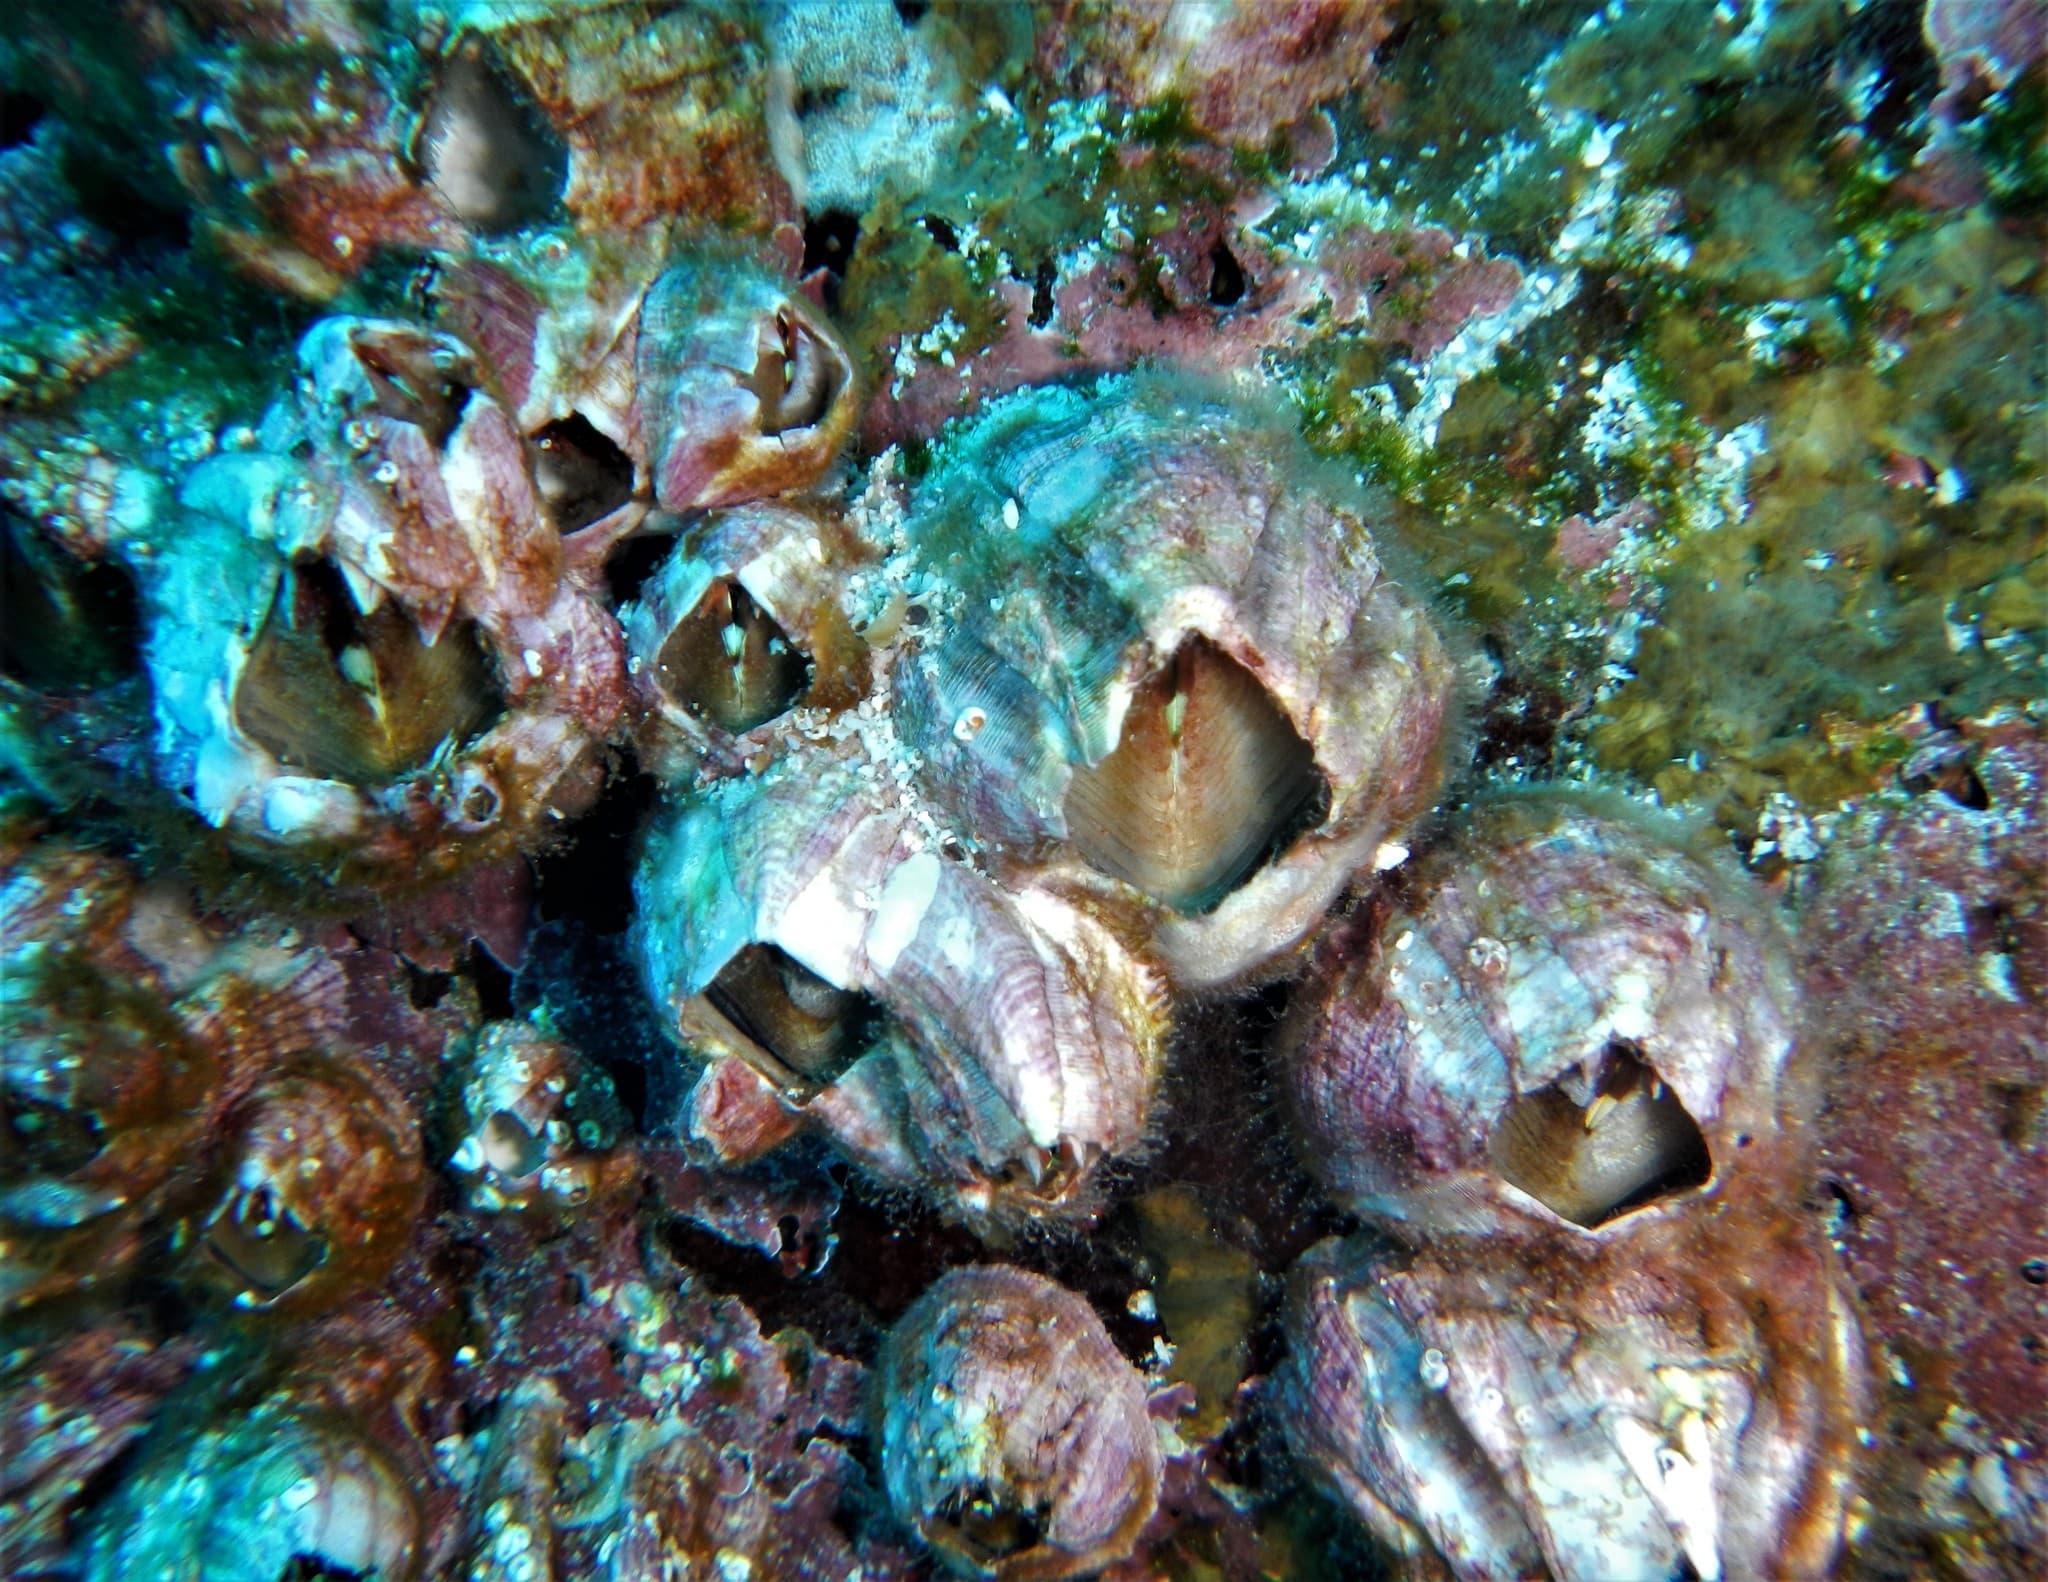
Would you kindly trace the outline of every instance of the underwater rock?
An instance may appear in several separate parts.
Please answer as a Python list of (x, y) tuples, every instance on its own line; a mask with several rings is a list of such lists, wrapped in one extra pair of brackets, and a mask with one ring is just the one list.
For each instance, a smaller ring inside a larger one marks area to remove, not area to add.
[(1878, 1437), (1875, 1549), (1903, 1556), (1902, 1563), (2003, 1564), (2016, 1577), (2048, 1533), (2041, 1490), (2027, 1496), (2024, 1481), (2048, 1454), (2040, 1386), (2048, 1365), (2048, 991), (2048, 890), (2042, 863), (2048, 754), (2038, 723), (2005, 712), (1926, 735), (1900, 769), (1902, 787), (1869, 798), (1842, 816), (1801, 897), (1803, 959), (1811, 995), (1828, 1009), (1817, 1033), (1826, 1064), (1821, 1161), (1840, 1213), (1834, 1232), (1887, 1365), (1888, 1389)]
[(1544, 1575), (1571, 1582), (1637, 1577), (1759, 1578), (1828, 1575), (1842, 1541), (1864, 1398), (1864, 1362), (1855, 1316), (1819, 1236), (1794, 1219), (1705, 1212), (1674, 1234), (1586, 1249), (1496, 1242), (1476, 1257), (1454, 1244), (1410, 1257), (1376, 1255), (1362, 1245), (1323, 1243), (1300, 1264), (1278, 1401), (1280, 1423), (1300, 1463), (1392, 1551), (1401, 1576), (1479, 1579)]
[(493, 1228), (490, 1254), (468, 1291), (481, 1332), (471, 1388), (496, 1414), (490, 1426), (456, 1441), (455, 1463), (476, 1467), (466, 1498), (469, 1575), (486, 1582), (547, 1574), (652, 1582), (679, 1576), (753, 1575), (819, 1582), (861, 1574), (887, 1579), (911, 1574), (908, 1556), (850, 1519), (865, 1479), (843, 1442), (860, 1428), (863, 1371), (794, 1330), (766, 1337), (752, 1311), (671, 1262), (629, 1216), (611, 1213), (576, 1218), (560, 1234), (530, 1242), (526, 1217), (500, 1216)]
[(1077, 75), (1093, 92), (1105, 87), (1135, 104), (1179, 106), (1194, 127), (1221, 140), (1263, 147), (1273, 132), (1305, 118), (1318, 104), (1357, 94), (1372, 81), (1374, 54), (1394, 23), (1383, 0), (1187, 0), (1063, 0), (1052, 8), (1053, 23), (1041, 35), (1038, 66), (1052, 75)]
[[(1158, 971), (1129, 942), (1139, 930), (1133, 909), (1110, 894), (1053, 878), (1003, 887), (953, 854), (890, 747), (885, 720), (859, 712), (845, 717), (836, 744), (829, 726), (758, 774), (714, 784), (656, 818), (636, 880), (635, 948), (664, 1022), (697, 1050), (738, 1061), (759, 1079), (752, 1092), (769, 1111), (736, 1132), (700, 1103), (697, 1117), (727, 1158), (747, 1158), (801, 1124), (820, 1130), (882, 1180), (922, 1185), (977, 1223), (1089, 1211), (1097, 1166), (1140, 1142), (1163, 1054), (1165, 999)], [(883, 746), (870, 753), (863, 730)]]
[(883, 1477), (894, 1512), (932, 1547), (942, 1565), (958, 1575), (995, 1579), (1063, 1578), (1093, 1572), (1128, 1555), (1156, 1507), (1162, 1462), (1140, 1375), (1124, 1360), (1085, 1301), (1042, 1277), (1005, 1266), (955, 1270), (927, 1291), (891, 1331), (873, 1386)]
[(1402, 835), (1432, 804), (1450, 752), (1445, 725), (1455, 688), (1451, 661), (1430, 617), (1383, 568), (1371, 534), (1373, 508), (1348, 481), (1315, 465), (1293, 437), (1216, 399), (1160, 381), (1108, 382), (1092, 395), (1052, 387), (1012, 397), (948, 440), (903, 529), (921, 564), (933, 568), (932, 621), (893, 670), (898, 730), (920, 759), (924, 783), (999, 876), (1072, 857), (1143, 896), (1154, 912), (1154, 943), (1176, 979), (1194, 987), (1238, 983), (1281, 960), (1314, 928), (1353, 872), (1400, 861)]
[(1803, 1090), (1789, 1070), (1799, 1015), (1786, 945), (1758, 898), (1678, 844), (1679, 832), (1618, 804), (1553, 794), (1503, 798), (1476, 808), (1457, 844), (1421, 862), (1398, 900), (1373, 902), (1334, 924), (1317, 947), (1309, 981), (1283, 1038), (1290, 1093), (1312, 1164), (1353, 1209), (1420, 1234), (1627, 1236), (1640, 1224), (1692, 1213), (1725, 1190), (1781, 1191), (1806, 1142)]

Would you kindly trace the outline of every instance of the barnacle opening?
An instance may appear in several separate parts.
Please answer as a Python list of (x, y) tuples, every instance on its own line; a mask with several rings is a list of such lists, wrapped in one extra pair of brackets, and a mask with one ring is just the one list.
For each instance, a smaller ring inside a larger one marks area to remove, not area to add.
[(772, 720), (792, 706), (809, 683), (809, 660), (743, 586), (728, 577), (716, 580), (691, 612), (675, 625), (656, 655), (656, 681), (673, 701), (693, 715), (729, 733), (739, 734)]
[(263, 1302), (272, 1301), (303, 1281), (325, 1262), (328, 1250), (326, 1239), (307, 1227), (266, 1183), (236, 1188), (206, 1228), (205, 1249), (242, 1284), (243, 1293)]
[(752, 944), (741, 950), (707, 987), (706, 997), (719, 1012), (786, 1067), (811, 1083), (828, 1084), (853, 1063), (873, 1042), (886, 1015), (876, 1001), (860, 991), (837, 988), (773, 944)]
[(934, 1522), (946, 1530), (943, 1535), (933, 1534), (934, 1541), (985, 1564), (1003, 1561), (1037, 1548), (1044, 1540), (1050, 1508), (1046, 1502), (1021, 1507), (1007, 1503), (1001, 1495), (984, 1483), (950, 1491), (934, 1512)]
[(503, 709), (488, 662), (468, 622), (453, 622), (431, 646), (421, 641), (412, 623), (388, 599), (364, 615), (332, 560), (295, 561), (280, 581), (273, 607), (248, 657), (234, 695), (235, 720), (243, 733), (291, 769), (360, 786), (382, 783), (427, 763), (447, 742), (462, 743), (486, 727)]
[(757, 350), (754, 368), (746, 383), (759, 402), (761, 433), (772, 437), (820, 425), (847, 389), (849, 371), (841, 355), (809, 323), (785, 305), (761, 320), (757, 332)]
[(13, 513), (0, 513), (0, 672), (44, 693), (86, 691), (112, 684), (138, 672), (141, 663), (139, 598), (132, 578), (117, 564), (84, 562), (46, 540)]
[(557, 531), (564, 536), (603, 518), (629, 501), (635, 481), (632, 462), (623, 450), (579, 413), (574, 412), (541, 428), (532, 438), (535, 486)]
[(459, 219), (484, 234), (499, 234), (545, 220), (555, 211), (567, 184), (568, 150), (531, 104), (531, 97), (479, 39), (471, 35), (458, 41), (444, 65), (415, 142), (414, 163)]
[(1703, 1133), (1678, 1098), (1631, 1046), (1619, 1042), (1609, 1048), (1594, 1093), (1583, 1107), (1559, 1082), (1520, 1096), (1507, 1108), (1489, 1141), (1489, 1156), (1500, 1175), (1568, 1220), (1590, 1229), (1651, 1203), (1703, 1186), (1711, 1177), (1711, 1160)]
[(507, 1110), (499, 1110), (490, 1115), (480, 1128), (479, 1137), (484, 1164), (502, 1176), (515, 1179), (530, 1175), (541, 1167), (547, 1157), (547, 1144), (545, 1138), (532, 1131), (515, 1115)]
[(474, 369), (445, 342), (405, 327), (362, 324), (349, 331), (348, 345), (371, 387), (373, 408), (382, 416), (418, 427), (436, 449), (445, 446), (459, 424), (473, 392)]
[(1263, 686), (1245, 667), (1206, 639), (1194, 637), (1139, 687), (1131, 701), (1117, 746), (1101, 763), (1076, 768), (1064, 804), (1069, 832), (1087, 862), (1186, 913), (1209, 911), (1294, 839), (1326, 818), (1330, 791), (1310, 748)]

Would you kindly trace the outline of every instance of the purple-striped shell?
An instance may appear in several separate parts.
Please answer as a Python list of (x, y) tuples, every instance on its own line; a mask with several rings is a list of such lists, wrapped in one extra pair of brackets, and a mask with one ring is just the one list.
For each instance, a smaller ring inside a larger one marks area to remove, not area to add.
[(1279, 1375), (1277, 1416), (1300, 1464), (1395, 1553), (1397, 1575), (1493, 1582), (1539, 1575), (1574, 1582), (1630, 1577), (1764, 1578), (1827, 1575), (1841, 1542), (1868, 1383), (1855, 1315), (1816, 1225), (1767, 1204), (1754, 1212), (1663, 1223), (1641, 1241), (1582, 1246), (1449, 1243), (1411, 1257), (1376, 1255), (1359, 1244), (1322, 1243), (1301, 1261), (1288, 1322), (1291, 1356)]
[(1163, 1464), (1141, 1377), (1117, 1350), (1093, 1310), (1081, 1298), (1039, 1275), (1006, 1266), (957, 1269), (930, 1288), (899, 1320), (886, 1341), (875, 1383), (883, 1482), (896, 1515), (929, 1542), (943, 1565), (960, 1575), (1011, 1582), (1082, 1575), (1127, 1557), (1156, 1507)]
[(786, 282), (738, 256), (702, 253), (676, 261), (650, 288), (641, 306), (637, 356), (636, 452), (647, 457), (658, 504), (669, 513), (738, 503), (806, 490), (820, 480), (850, 436), (860, 408), (859, 386), (850, 357), (821, 313)]
[(1167, 380), (1107, 381), (1090, 394), (1053, 386), (1008, 397), (948, 440), (903, 529), (916, 563), (930, 580), (931, 623), (894, 669), (894, 711), (932, 789), (998, 871), (1074, 858), (1141, 893), (1153, 910), (1156, 945), (1177, 981), (1224, 985), (1266, 969), (1312, 931), (1353, 873), (1400, 860), (1404, 831), (1432, 805), (1443, 769), (1454, 671), (1422, 604), (1386, 573), (1370, 534), (1374, 508), (1350, 479), (1317, 463), (1287, 428)]
[(1114, 897), (1031, 875), (1006, 889), (966, 861), (962, 849), (924, 806), (887, 744), (887, 720), (864, 709), (830, 720), (798, 718), (799, 743), (763, 773), (717, 783), (671, 807), (653, 826), (637, 881), (636, 949), (661, 1018), (701, 1053), (742, 1064), (790, 1119), (817, 1128), (881, 1179), (921, 1185), (975, 1222), (1087, 1211), (1098, 1163), (1141, 1141), (1163, 1056), (1165, 1001), (1160, 975), (1129, 942), (1139, 923)]
[(1359, 1212), (1425, 1232), (1565, 1231), (1594, 1239), (1628, 1231), (1642, 1219), (1686, 1212), (1745, 1172), (1773, 1191), (1803, 1138), (1796, 1085), (1788, 1080), (1797, 1006), (1780, 935), (1758, 897), (1680, 844), (1677, 829), (1617, 804), (1540, 793), (1480, 806), (1454, 844), (1420, 861), (1396, 899), (1366, 904), (1324, 935), (1282, 1041), (1288, 1085), (1309, 1156), (1334, 1191)]
[(778, 503), (763, 503), (712, 512), (688, 532), (621, 616), (626, 635), (629, 682), (637, 711), (635, 741), (642, 764), (666, 782), (679, 783), (698, 770), (730, 772), (775, 750), (792, 708), (841, 709), (870, 693), (870, 656), (843, 609), (845, 578), (872, 555), (837, 516)]
[(244, 847), (272, 855), (343, 853), (353, 872), (417, 876), (531, 843), (596, 794), (599, 746), (621, 717), (625, 679), (620, 632), (604, 606), (565, 570), (560, 543), (535, 488), (531, 455), (468, 349), (450, 337), (402, 322), (336, 318), (319, 322), (301, 342), (297, 408), (273, 411), (258, 449), (221, 455), (194, 469), (179, 496), (184, 518), (169, 551), (136, 555), (150, 626), (145, 655), (157, 696), (160, 773), (172, 789)]

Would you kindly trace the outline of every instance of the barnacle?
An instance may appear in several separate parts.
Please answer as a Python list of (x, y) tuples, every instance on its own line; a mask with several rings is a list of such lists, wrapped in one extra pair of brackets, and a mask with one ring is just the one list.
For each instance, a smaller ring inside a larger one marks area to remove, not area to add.
[(425, 1195), (416, 1122), (406, 1103), (366, 1072), (312, 1065), (273, 1076), (224, 1122), (223, 1160), (210, 1206), (193, 1218), (193, 1277), (245, 1310), (303, 1311), (329, 1305), (375, 1282), (396, 1256)]
[(1296, 1111), (1320, 1172), (1360, 1210), (1425, 1231), (1492, 1231), (1565, 1223), (1596, 1234), (1686, 1206), (1746, 1176), (1777, 1186), (1803, 1145), (1802, 1088), (1792, 1062), (1798, 1013), (1783, 939), (1758, 899), (1678, 844), (1676, 832), (1619, 806), (1554, 793), (1506, 798), (1476, 809), (1467, 837), (1422, 863), (1400, 908), (1364, 907), (1325, 936), (1285, 1040)]
[(859, 410), (859, 389), (850, 358), (823, 317), (792, 290), (759, 268), (716, 254), (679, 260), (652, 285), (642, 303), (638, 338), (637, 413), (658, 502), (670, 512), (737, 503), (805, 489), (820, 480), (850, 435)]
[[(915, 812), (879, 794), (883, 782), (853, 736), (840, 746), (788, 753), (770, 774), (717, 782), (656, 820), (637, 879), (636, 950), (667, 1025), (703, 1052), (750, 1068), (793, 1124), (817, 1127), (881, 1178), (926, 1186), (975, 1222), (1087, 1211), (1097, 1164), (1134, 1146), (1142, 1134), (1162, 1060), (1166, 1005), (1158, 972), (1128, 943), (1136, 922), (1114, 896), (1048, 882), (1006, 891), (963, 863), (942, 857)], [(729, 1137), (728, 1149), (748, 1154), (754, 1145)]]
[(1326, 1244), (1301, 1265), (1284, 1417), (1299, 1459), (1398, 1552), (1472, 1578), (1545, 1567), (1554, 1576), (1813, 1574), (1828, 1568), (1842, 1539), (1865, 1377), (1859, 1326), (1818, 1227), (1789, 1212), (1809, 1141), (1794, 1043), (1798, 1017), (1782, 938), (1759, 902), (1641, 813), (1571, 795), (1509, 797), (1476, 809), (1462, 840), (1420, 862), (1400, 903), (1368, 906), (1330, 928), (1284, 1040), (1297, 1113), (1319, 1171), (1355, 1207), (1414, 1245), (1407, 1255)]
[(583, 1206), (618, 1174), (610, 1154), (625, 1125), (612, 1083), (570, 1047), (523, 1022), (497, 1022), (484, 1029), (461, 1054), (460, 1137), (448, 1165), (470, 1185), (470, 1200), (480, 1210)]
[(1056, 861), (1067, 849), (1157, 903), (1154, 943), (1174, 976), (1190, 984), (1228, 984), (1258, 973), (1301, 943), (1349, 878), (1429, 807), (1445, 763), (1444, 721), (1454, 690), (1450, 661), (1430, 617), (1383, 572), (1371, 534), (1374, 503), (1312, 461), (1288, 432), (1199, 388), (1143, 379), (1105, 382), (1096, 392), (1024, 391), (948, 438), (941, 464), (915, 501), (905, 533), (919, 559), (943, 578), (945, 627), (922, 640), (895, 670), (896, 704), (907, 743), (925, 759), (931, 792), (976, 839), (1013, 851), (1012, 861)]
[(894, 1509), (957, 1575), (997, 1579), (1062, 1578), (1093, 1572), (1128, 1555), (1157, 1503), (1162, 1463), (1139, 1374), (1119, 1355), (1093, 1311), (1081, 1299), (1044, 1278), (1013, 1268), (994, 1266), (955, 1271), (930, 1288), (891, 1330), (880, 1369), (876, 1405), (884, 1482)]

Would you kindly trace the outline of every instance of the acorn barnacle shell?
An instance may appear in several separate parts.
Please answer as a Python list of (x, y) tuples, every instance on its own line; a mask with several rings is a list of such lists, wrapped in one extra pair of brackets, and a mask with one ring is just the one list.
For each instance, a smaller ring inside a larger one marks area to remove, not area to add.
[[(1138, 920), (1120, 915), (1118, 899), (1041, 879), (1005, 888), (960, 859), (913, 793), (851, 729), (842, 740), (807, 743), (761, 774), (718, 783), (676, 804), (654, 824), (637, 878), (636, 947), (660, 1015), (699, 1051), (740, 1061), (770, 1087), (787, 1113), (820, 1130), (882, 1178), (923, 1185), (974, 1221), (1087, 1211), (1101, 1159), (1130, 1151), (1141, 1138), (1163, 1058), (1166, 1001), (1158, 971), (1130, 944)], [(886, 735), (885, 721), (854, 717)]]
[(155, 690), (161, 778), (242, 848), (270, 855), (343, 853), (352, 874), (429, 876), (462, 861), (526, 844), (593, 794), (596, 745), (616, 727), (624, 702), (624, 649), (613, 617), (565, 573), (561, 545), (536, 493), (530, 451), (463, 342), (403, 321), (333, 318), (317, 323), (300, 344), (297, 401), (266, 419), (263, 449), (218, 455), (193, 470), (180, 493), (181, 524), (172, 551), (139, 562), (150, 629), (144, 652)]
[(851, 434), (861, 401), (851, 358), (823, 315), (788, 284), (742, 256), (708, 251), (677, 260), (650, 288), (642, 305), (637, 346), (637, 429), (640, 449), (649, 459), (657, 502), (669, 513), (737, 503), (806, 490), (822, 478)]
[(100, 1515), (85, 1553), (88, 1582), (114, 1582), (137, 1577), (207, 1577), (229, 1582), (272, 1582), (310, 1565), (313, 1574), (373, 1575), (398, 1582), (417, 1574), (426, 1543), (423, 1519), (406, 1468), (368, 1432), (344, 1414), (300, 1405), (280, 1395), (241, 1413), (226, 1413), (193, 1433), (160, 1445), (121, 1485)]
[(883, 1478), (894, 1512), (927, 1541), (947, 1568), (961, 1575), (998, 1579), (1065, 1578), (1098, 1570), (1128, 1556), (1157, 1505), (1162, 1463), (1141, 1376), (1118, 1352), (1093, 1310), (1081, 1298), (1040, 1276), (1007, 1266), (958, 1269), (931, 1287), (902, 1317), (887, 1338), (875, 1384)]
[(1398, 1555), (1397, 1575), (1479, 1580), (1544, 1574), (1566, 1582), (1678, 1576), (1755, 1578), (1826, 1575), (1841, 1541), (1868, 1384), (1858, 1328), (1843, 1285), (1814, 1227), (1770, 1210), (1728, 1218), (1702, 1216), (1650, 1255), (1628, 1241), (1583, 1250), (1494, 1243), (1481, 1258), (1456, 1243), (1404, 1257), (1353, 1244), (1322, 1243), (1299, 1264), (1287, 1325), (1291, 1354), (1276, 1378), (1278, 1419), (1299, 1463)]
[(222, 1156), (210, 1205), (193, 1218), (189, 1262), (195, 1281), (228, 1297), (238, 1309), (300, 1313), (327, 1307), (378, 1281), (400, 1251), (425, 1200), (417, 1121), (409, 1104), (366, 1067), (349, 1067), (308, 1059), (271, 1076), (225, 1120)]
[(1284, 1038), (1289, 1089), (1310, 1156), (1332, 1188), (1358, 1211), (1426, 1231), (1490, 1233), (1555, 1228), (1594, 1238), (1622, 1232), (1751, 1178), (1761, 1191), (1778, 1191), (1803, 1137), (1794, 1083), (1787, 1082), (1797, 1010), (1781, 937), (1757, 896), (1679, 844), (1677, 830), (1620, 805), (1542, 793), (1481, 806), (1455, 844), (1421, 862), (1398, 902), (1364, 907), (1325, 935)]
[(625, 1118), (608, 1077), (591, 1069), (574, 1049), (522, 1022), (494, 1022), (478, 1033), (462, 1061), (466, 1072), (461, 1099), (461, 1136), (448, 1164), (468, 1184), (471, 1205), (487, 1211), (533, 1207), (570, 1208), (586, 1203), (614, 1175), (608, 1153), (623, 1132)]
[(706, 513), (623, 612), (630, 683), (640, 716), (634, 738), (643, 764), (667, 782), (680, 781), (699, 768), (729, 770), (772, 745), (777, 725), (793, 708), (842, 709), (869, 693), (870, 657), (841, 603), (847, 575), (871, 556), (840, 519), (823, 511), (767, 502)]
[(1371, 534), (1372, 506), (1349, 480), (1318, 465), (1288, 430), (1195, 389), (1150, 379), (1106, 382), (1091, 394), (1056, 387), (1019, 393), (952, 437), (905, 530), (918, 556), (952, 590), (930, 639), (896, 668), (896, 703), (905, 736), (926, 759), (935, 793), (977, 837), (1022, 862), (1069, 856), (1141, 893), (1154, 907), (1156, 942), (1175, 978), (1192, 985), (1224, 984), (1257, 972), (1307, 936), (1353, 871), (1371, 868), (1433, 801), (1442, 772), (1453, 675), (1444, 645), (1422, 605), (1386, 574)]

